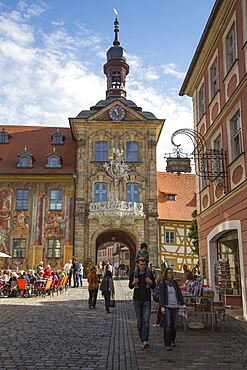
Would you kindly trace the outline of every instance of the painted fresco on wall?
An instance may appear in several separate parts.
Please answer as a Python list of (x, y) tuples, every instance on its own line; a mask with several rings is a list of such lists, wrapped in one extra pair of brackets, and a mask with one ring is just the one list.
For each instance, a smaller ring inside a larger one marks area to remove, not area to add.
[(29, 235), (30, 223), (30, 212), (28, 211), (14, 211), (12, 220), (13, 222), (13, 230), (12, 232), (13, 236), (24, 237)]
[(7, 244), (8, 234), (8, 230), (4, 229), (2, 225), (0, 225), (0, 251), (6, 252), (8, 254), (9, 252)]
[(11, 213), (10, 209), (11, 205), (11, 192), (9, 188), (4, 188), (0, 189), (0, 222), (9, 220), (11, 217)]
[(47, 238), (51, 238), (53, 237), (57, 239), (62, 238), (63, 238), (65, 234), (66, 224), (64, 219), (63, 218), (61, 213), (57, 212), (52, 212), (50, 211), (45, 218), (46, 223), (45, 224), (44, 237)]
[(9, 229), (10, 231), (9, 225), (12, 214), (11, 211), (11, 189), (7, 187), (4, 187), (0, 189), (0, 251), (2, 251), (8, 254), (9, 254), (8, 240), (9, 236)]

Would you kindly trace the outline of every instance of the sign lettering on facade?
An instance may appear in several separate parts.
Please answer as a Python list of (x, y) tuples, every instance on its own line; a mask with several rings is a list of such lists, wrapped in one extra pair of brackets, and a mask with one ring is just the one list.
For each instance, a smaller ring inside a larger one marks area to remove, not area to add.
[(186, 173), (191, 172), (190, 161), (190, 159), (188, 158), (182, 158), (179, 157), (175, 158), (167, 158), (167, 162), (166, 171), (169, 172), (184, 172)]

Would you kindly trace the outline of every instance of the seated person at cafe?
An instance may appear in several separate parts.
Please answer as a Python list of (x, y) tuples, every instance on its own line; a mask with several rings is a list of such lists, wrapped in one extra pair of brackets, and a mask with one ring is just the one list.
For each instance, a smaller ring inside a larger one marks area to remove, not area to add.
[(16, 297), (18, 284), (17, 280), (18, 276), (16, 272), (12, 272), (12, 275), (8, 282), (9, 287), (11, 287), (11, 295), (12, 297)]
[(44, 278), (52, 278), (52, 271), (50, 265), (47, 265), (47, 266), (44, 271), (44, 276), (43, 274)]
[(56, 272), (52, 272), (52, 277), (53, 285), (52, 286), (56, 287), (57, 283), (58, 285), (59, 278)]
[(64, 269), (63, 266), (59, 272), (58, 271), (59, 278), (61, 278), (67, 276), (67, 274)]
[(29, 275), (30, 282), (33, 287), (34, 285), (35, 281), (39, 278), (35, 275), (34, 270), (29, 270), (28, 277)]

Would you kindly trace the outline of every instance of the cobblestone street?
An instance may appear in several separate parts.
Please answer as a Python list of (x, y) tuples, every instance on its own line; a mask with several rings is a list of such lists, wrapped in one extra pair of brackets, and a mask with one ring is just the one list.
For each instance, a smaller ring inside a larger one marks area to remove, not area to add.
[(145, 350), (141, 349), (137, 331), (132, 301), (133, 290), (128, 289), (128, 280), (121, 280), (115, 281), (117, 303), (111, 314), (105, 313), (103, 300), (99, 291), (97, 310), (89, 310), (87, 302), (88, 294), (85, 280), (85, 287), (69, 290), (53, 297), (39, 298), (4, 298), (0, 299), (1, 321), (1, 335), (0, 350), (1, 354), (0, 369), (122, 369), (150, 369), (154, 370), (163, 369), (247, 369), (247, 324), (228, 315), (225, 324), (223, 333), (219, 327), (213, 334), (210, 327), (198, 330), (187, 328), (186, 333), (180, 326), (177, 335), (177, 347), (170, 352), (165, 351), (163, 340), (163, 329), (155, 326), (156, 313), (151, 313), (150, 347)]

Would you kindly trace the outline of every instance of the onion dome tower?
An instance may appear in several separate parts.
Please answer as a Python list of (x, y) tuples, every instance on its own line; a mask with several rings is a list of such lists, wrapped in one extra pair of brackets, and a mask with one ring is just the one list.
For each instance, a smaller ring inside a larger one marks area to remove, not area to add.
[(125, 49), (121, 47), (118, 38), (119, 27), (119, 23), (117, 17), (116, 18), (114, 24), (115, 40), (114, 38), (113, 46), (108, 50), (107, 55), (107, 62), (104, 66), (104, 72), (107, 77), (107, 84), (106, 99), (113, 98), (126, 98), (125, 81), (127, 76), (129, 72), (129, 66), (126, 62), (126, 53)]

